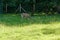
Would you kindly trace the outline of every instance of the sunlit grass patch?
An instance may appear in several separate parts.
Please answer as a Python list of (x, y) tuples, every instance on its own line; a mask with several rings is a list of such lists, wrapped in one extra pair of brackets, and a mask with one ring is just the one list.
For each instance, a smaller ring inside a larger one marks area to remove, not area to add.
[[(56, 26), (54, 26), (54, 25), (52, 26), (52, 24), (32, 24), (32, 25), (28, 25), (28, 26), (27, 25), (23, 27), (15, 26), (13, 27), (13, 26), (12, 27), (9, 27), (5, 25), (0, 25), (1, 27), (0, 27), (0, 38), (1, 40), (27, 40), (28, 39), (28, 40), (59, 40), (60, 37), (59, 36), (60, 34), (57, 33), (57, 31), (60, 32), (60, 29), (57, 28), (60, 28), (60, 27), (56, 27)], [(58, 23), (57, 26), (58, 26)], [(55, 24), (56, 25), (56, 24)]]

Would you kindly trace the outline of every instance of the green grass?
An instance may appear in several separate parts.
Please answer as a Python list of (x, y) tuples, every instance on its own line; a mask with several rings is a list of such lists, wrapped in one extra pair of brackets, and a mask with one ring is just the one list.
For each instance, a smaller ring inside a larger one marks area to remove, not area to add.
[(58, 15), (48, 15), (44, 16), (46, 15), (36, 16), (32, 16), (31, 19), (27, 20), (29, 19), (22, 19), (19, 15), (13, 14), (5, 14), (7, 15), (3, 14), (0, 14), (0, 40), (60, 40), (60, 15), (56, 14)]

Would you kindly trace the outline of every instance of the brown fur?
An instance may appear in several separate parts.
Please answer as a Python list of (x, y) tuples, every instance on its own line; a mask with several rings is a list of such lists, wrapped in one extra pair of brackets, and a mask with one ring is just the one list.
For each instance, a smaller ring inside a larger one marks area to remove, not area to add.
[(30, 14), (26, 13), (22, 13), (21, 16), (23, 18), (30, 18)]

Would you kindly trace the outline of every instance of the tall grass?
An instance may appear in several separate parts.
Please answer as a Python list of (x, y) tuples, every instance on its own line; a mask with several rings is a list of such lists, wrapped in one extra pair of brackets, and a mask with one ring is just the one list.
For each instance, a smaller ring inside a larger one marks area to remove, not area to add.
[(27, 19), (22, 19), (20, 15), (12, 14), (8, 14), (4, 15), (6, 14), (1, 14), (0, 17), (0, 24), (11, 25), (24, 25), (37, 24), (50, 24), (56, 22), (60, 22), (60, 14), (52, 15), (44, 15), (36, 16), (32, 16), (29, 20)]

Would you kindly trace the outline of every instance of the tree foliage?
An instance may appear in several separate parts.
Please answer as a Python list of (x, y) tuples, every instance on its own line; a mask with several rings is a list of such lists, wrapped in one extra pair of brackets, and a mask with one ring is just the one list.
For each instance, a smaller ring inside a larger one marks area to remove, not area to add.
[[(41, 12), (45, 10), (47, 11), (48, 8), (49, 12), (51, 8), (52, 10), (55, 4), (56, 6), (60, 5), (60, 0), (3, 0), (3, 4), (5, 7), (5, 4), (8, 4), (8, 7), (17, 8), (19, 4), (22, 4), (22, 7), (28, 11), (28, 12), (32, 10), (33, 6), (32, 8), (32, 5), (35, 4), (35, 12)], [(8, 8), (8, 10), (9, 10), (9, 9)], [(12, 10), (13, 10), (13, 9), (12, 8)]]

